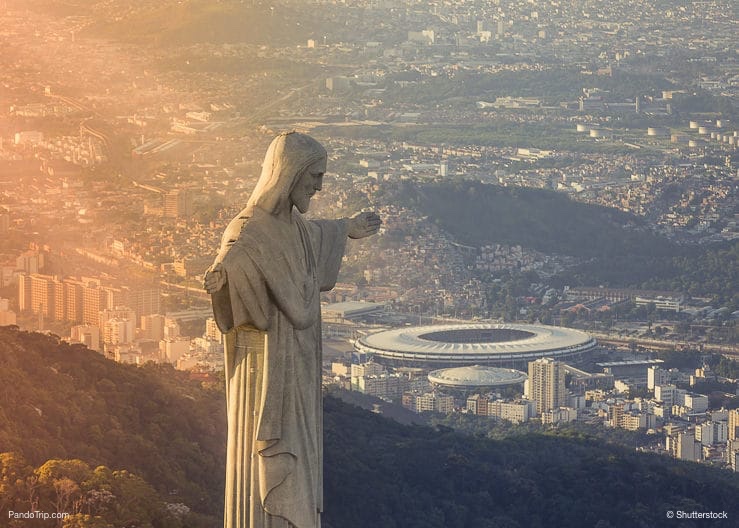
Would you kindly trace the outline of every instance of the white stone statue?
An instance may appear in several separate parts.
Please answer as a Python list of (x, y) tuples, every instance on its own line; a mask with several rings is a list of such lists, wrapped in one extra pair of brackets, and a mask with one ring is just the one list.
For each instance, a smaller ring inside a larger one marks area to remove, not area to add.
[(318, 528), (323, 507), (322, 465), (322, 430), (320, 292), (330, 290), (335, 285), (347, 238), (362, 238), (377, 233), (382, 222), (376, 213), (364, 212), (347, 219), (311, 221), (303, 217), (315, 192), (321, 189), (327, 161), (326, 150), (312, 137), (294, 132), (278, 135), (268, 148), (258, 183), (246, 206), (229, 224), (222, 238), (220, 251), (203, 282), (211, 295), (216, 322), (226, 338), (225, 365), (228, 429), (224, 528)]

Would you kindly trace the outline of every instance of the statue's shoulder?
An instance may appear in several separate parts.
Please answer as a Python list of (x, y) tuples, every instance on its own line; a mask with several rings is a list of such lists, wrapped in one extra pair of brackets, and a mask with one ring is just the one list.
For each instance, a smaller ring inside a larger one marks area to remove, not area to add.
[(282, 244), (281, 242), (289, 239), (290, 233), (290, 227), (284, 222), (279, 220), (274, 216), (266, 212), (261, 211), (255, 208), (253, 214), (247, 218), (242, 226), (238, 237), (234, 246), (251, 253), (269, 254), (274, 251), (278, 251)]

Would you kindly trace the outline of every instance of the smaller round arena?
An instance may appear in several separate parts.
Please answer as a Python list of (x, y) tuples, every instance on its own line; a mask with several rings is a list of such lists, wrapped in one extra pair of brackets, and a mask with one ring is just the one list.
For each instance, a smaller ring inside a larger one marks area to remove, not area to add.
[(478, 390), (493, 389), (508, 386), (522, 384), (526, 381), (527, 375), (521, 371), (510, 369), (474, 365), (461, 367), (434, 370), (428, 374), (428, 378), (431, 383), (441, 387), (458, 390)]

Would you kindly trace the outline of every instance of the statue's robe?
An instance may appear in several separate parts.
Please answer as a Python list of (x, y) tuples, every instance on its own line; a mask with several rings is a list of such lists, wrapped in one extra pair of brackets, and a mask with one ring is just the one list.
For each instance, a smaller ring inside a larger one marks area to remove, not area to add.
[(320, 291), (330, 290), (335, 284), (344, 252), (347, 234), (346, 221), (308, 221), (295, 211), (290, 222), (286, 222), (255, 207), (252, 218), (245, 219), (239, 236), (221, 262), (227, 276), (227, 284), (212, 296), (215, 318), (226, 339), (225, 364), (228, 424), (228, 439), (224, 527), (229, 528), (250, 528), (277, 527), (316, 528), (320, 526), (320, 514), (323, 508), (322, 454), (322, 433)]

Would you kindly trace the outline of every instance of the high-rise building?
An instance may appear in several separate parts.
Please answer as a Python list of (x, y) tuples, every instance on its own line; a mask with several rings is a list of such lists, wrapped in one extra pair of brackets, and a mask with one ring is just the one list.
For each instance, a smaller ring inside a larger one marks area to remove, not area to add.
[(728, 452), (728, 456), (729, 460), (729, 464), (731, 468), (734, 472), (739, 472), (739, 450), (733, 450)]
[(726, 422), (709, 421), (703, 424), (697, 425), (695, 430), (696, 440), (701, 441), (702, 445), (707, 446), (715, 444), (722, 444), (727, 442), (727, 426)]
[(466, 401), (466, 408), (470, 413), (481, 416), (488, 416), (488, 407), (489, 399), (481, 394), (475, 394), (468, 397)]
[(352, 378), (352, 389), (361, 393), (393, 401), (400, 399), (402, 395), (408, 388), (408, 379), (400, 374), (386, 374), (381, 375), (361, 376)]
[(84, 324), (99, 325), (99, 313), (108, 306), (107, 305), (104, 291), (98, 282), (90, 282), (82, 286), (82, 321)]
[(378, 363), (374, 362), (369, 362), (361, 364), (351, 364), (351, 377), (374, 376), (378, 376), (387, 373), (385, 367)]
[(165, 318), (163, 315), (157, 314), (152, 314), (150, 315), (145, 315), (141, 317), (142, 338), (147, 339), (158, 341), (162, 340), (164, 338)]
[(13, 283), (17, 282), (17, 273), (13, 266), (4, 266), (0, 265), (0, 288), (9, 286)]
[(58, 278), (54, 277), (52, 280), (54, 300), (53, 315), (54, 319), (58, 321), (62, 321), (66, 320), (65, 306), (64, 285)]
[(31, 279), (29, 275), (22, 274), (18, 278), (18, 304), (20, 312), (31, 311)]
[(35, 274), (25, 274), (19, 276), (18, 291), (19, 306), (21, 311), (29, 311), (36, 314), (40, 313), (47, 317), (56, 318), (57, 303), (56, 288), (59, 281), (54, 277), (46, 275)]
[(467, 398), (466, 403), (466, 409), (473, 414), (484, 416), (491, 416), (517, 423), (521, 423), (527, 421), (530, 416), (530, 405), (527, 401), (508, 402), (497, 400), (492, 401), (486, 396), (479, 394), (474, 394)]
[(739, 440), (739, 409), (734, 409), (729, 411), (728, 416), (728, 440), (734, 441)]
[(550, 424), (565, 423), (575, 421), (578, 415), (578, 410), (566, 407), (561, 407), (541, 413), (541, 420), (543, 424)]
[(678, 391), (677, 387), (674, 385), (655, 385), (654, 392), (655, 400), (662, 402), (665, 407), (669, 408), (676, 404), (679, 404)]
[(612, 427), (620, 427), (621, 425), (624, 414), (624, 403), (618, 403), (610, 406), (608, 410), (609, 422)]
[(654, 420), (650, 420), (650, 415), (635, 411), (630, 411), (630, 412), (623, 414), (619, 420), (618, 427), (632, 431), (636, 431), (639, 429), (645, 429), (649, 427), (651, 421), (653, 426)]
[(656, 424), (654, 415), (638, 408), (635, 404), (623, 403), (615, 403), (610, 405), (608, 411), (609, 423), (612, 427), (616, 427), (634, 431), (654, 427)]
[(38, 274), (44, 267), (45, 262), (44, 253), (32, 250), (28, 250), (16, 258), (16, 269), (27, 274)]
[(496, 417), (516, 423), (521, 423), (527, 421), (530, 416), (530, 410), (529, 405), (525, 402), (512, 402), (495, 401), (487, 403), (487, 415), (490, 416)]
[(140, 365), (143, 359), (142, 354), (140, 349), (134, 345), (130, 344), (120, 344), (112, 347), (112, 351), (108, 353), (116, 362), (121, 363), (135, 364)]
[(407, 392), (403, 394), (402, 402), (405, 407), (417, 413), (432, 411), (440, 413), (451, 413), (454, 409), (454, 400), (453, 396), (432, 392), (421, 394), (415, 394)]
[(163, 196), (163, 202), (164, 216), (170, 218), (187, 217), (191, 215), (192, 211), (192, 197), (191, 192), (187, 189), (176, 189), (169, 192)]
[(696, 461), (702, 460), (702, 447), (700, 442), (696, 440), (695, 435), (693, 431), (686, 431), (677, 435), (676, 452), (676, 458), (683, 460)]
[(713, 423), (707, 422), (703, 424), (696, 425), (695, 432), (695, 439), (701, 442), (702, 445), (707, 446), (713, 445), (715, 443)]
[(122, 290), (115, 288), (102, 286), (101, 282), (97, 279), (83, 279), (82, 284), (82, 299), (83, 303), (82, 318), (83, 323), (88, 324), (100, 325), (100, 312), (104, 310), (123, 305), (124, 300)]
[(131, 307), (136, 312), (136, 320), (138, 321), (145, 316), (161, 313), (161, 291), (158, 287), (152, 287), (133, 290), (124, 290), (123, 295), (123, 305)]
[(56, 276), (33, 273), (20, 275), (18, 282), (18, 297), (20, 310), (37, 314), (60, 321), (80, 322), (86, 324), (99, 325), (99, 311), (122, 304), (121, 290), (109, 287), (103, 287), (99, 280), (86, 278), (81, 281), (72, 279), (59, 280)]
[(564, 364), (553, 359), (549, 358), (541, 358), (528, 364), (528, 399), (533, 400), (536, 404), (536, 409), (538, 414), (566, 405), (565, 378)]
[(650, 366), (647, 370), (647, 386), (648, 390), (654, 390), (656, 385), (664, 385), (668, 383), (669, 379), (669, 372), (663, 369), (658, 366)]
[(64, 294), (64, 300), (65, 304), (64, 309), (65, 314), (64, 318), (68, 321), (82, 321), (83, 317), (83, 286), (80, 282), (68, 279), (63, 282)]
[(133, 309), (126, 307), (118, 307), (114, 308), (107, 308), (101, 311), (99, 315), (99, 325), (103, 334), (103, 340), (105, 344), (119, 344), (130, 343), (135, 339), (136, 317)]
[(708, 408), (709, 403), (708, 398), (706, 395), (691, 393), (686, 393), (684, 397), (684, 405), (688, 408), (693, 412), (698, 413), (705, 412)]
[(102, 325), (103, 335), (103, 340), (106, 345), (110, 345), (127, 344), (133, 341), (134, 326), (132, 320), (126, 320), (113, 317), (105, 321), (106, 322)]
[(219, 343), (223, 343), (223, 335), (219, 329), (214, 318), (208, 318), (206, 321), (206, 326), (205, 337), (210, 340)]

